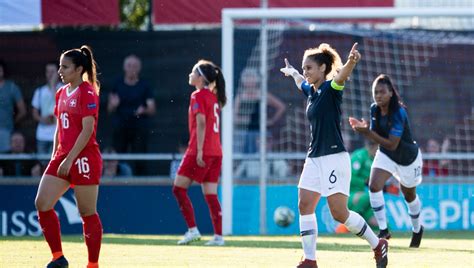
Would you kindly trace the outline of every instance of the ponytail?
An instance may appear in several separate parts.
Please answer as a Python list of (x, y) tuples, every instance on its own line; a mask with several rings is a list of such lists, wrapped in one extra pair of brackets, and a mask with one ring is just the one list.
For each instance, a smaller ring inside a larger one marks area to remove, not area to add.
[(85, 62), (85, 72), (83, 75), (83, 79), (88, 81), (94, 88), (95, 89), (97, 94), (99, 94), (100, 90), (100, 83), (97, 79), (97, 64), (93, 56), (93, 55), (92, 51), (90, 47), (86, 45), (82, 45), (80, 49), (83, 54), (88, 58)]
[(88, 81), (95, 89), (98, 95), (100, 91), (100, 83), (97, 78), (97, 64), (95, 60), (93, 55), (92, 50), (88, 45), (84, 45), (77, 49), (72, 49), (67, 51), (63, 53), (63, 56), (70, 58), (73, 63), (76, 67), (82, 66), (83, 68), (82, 76), (83, 80)]
[(218, 101), (221, 108), (225, 106), (227, 99), (225, 89), (225, 80), (221, 69), (211, 61), (204, 60), (200, 60), (197, 64), (198, 69), (199, 73), (203, 76), (205, 81), (206, 81), (207, 85), (215, 84), (215, 88)]
[(216, 80), (216, 88), (217, 98), (221, 108), (224, 107), (227, 101), (227, 99), (225, 89), (225, 81), (224, 77), (220, 68), (216, 66), (217, 75)]

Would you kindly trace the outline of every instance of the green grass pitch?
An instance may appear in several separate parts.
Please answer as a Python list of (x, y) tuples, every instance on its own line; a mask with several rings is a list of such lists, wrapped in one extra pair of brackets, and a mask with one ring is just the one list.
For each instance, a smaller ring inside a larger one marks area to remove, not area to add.
[[(200, 241), (188, 246), (179, 246), (175, 245), (180, 236), (156, 235), (125, 235), (105, 234), (103, 240), (100, 261), (100, 267), (286, 267), (295, 267), (303, 254), (298, 236), (226, 236), (226, 247), (207, 247), (203, 245), (209, 236), (205, 237)], [(447, 267), (451, 268), (474, 267), (474, 232), (432, 232), (427, 231), (419, 249), (412, 249), (408, 248), (410, 238), (408, 233), (394, 233), (393, 238), (389, 240), (389, 267)], [(318, 238), (318, 246), (317, 255), (319, 267), (374, 267), (373, 254), (368, 245), (364, 240), (349, 234), (342, 235), (323, 235)], [(50, 258), (48, 246), (42, 237), (35, 238), (29, 237), (0, 237), (0, 267), (44, 267)], [(70, 268), (85, 267), (87, 263), (87, 251), (82, 236), (63, 236), (63, 250), (70, 263)]]

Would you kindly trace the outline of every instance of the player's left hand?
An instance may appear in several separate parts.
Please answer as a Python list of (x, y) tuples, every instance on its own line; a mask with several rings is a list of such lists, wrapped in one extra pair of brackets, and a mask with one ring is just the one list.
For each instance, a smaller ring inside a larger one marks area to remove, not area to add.
[(145, 112), (145, 107), (142, 106), (144, 105), (140, 105), (135, 112), (135, 115), (138, 116), (143, 115)]
[(61, 163), (58, 168), (57, 173), (59, 177), (67, 177), (70, 171), (72, 165), (72, 161), (69, 161), (68, 158), (65, 158)]
[(349, 117), (349, 123), (354, 131), (363, 133), (368, 131), (369, 130), (369, 126), (368, 122), (363, 119), (359, 120), (355, 118), (351, 117)]
[(196, 159), (197, 165), (200, 167), (205, 167), (206, 165), (206, 164), (203, 160), (203, 153), (202, 151), (198, 151)]
[(356, 63), (361, 59), (361, 55), (357, 49), (358, 43), (356, 42), (351, 49), (350, 54), (349, 52), (348, 60), (353, 63)]

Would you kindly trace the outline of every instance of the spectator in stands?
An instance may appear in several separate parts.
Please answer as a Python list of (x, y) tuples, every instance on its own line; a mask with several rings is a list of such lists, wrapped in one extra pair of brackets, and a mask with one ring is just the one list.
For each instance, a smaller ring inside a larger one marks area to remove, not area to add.
[[(235, 98), (235, 110), (234, 110), (237, 129), (236, 147), (235, 151), (245, 153), (255, 153), (259, 151), (257, 144), (257, 138), (259, 137), (260, 129), (260, 106), (261, 90), (259, 84), (260, 79), (256, 68), (245, 68), (241, 74), (241, 84), (237, 95)], [(276, 124), (282, 117), (286, 109), (285, 105), (278, 97), (267, 91), (267, 105), (271, 112), (268, 113), (267, 127), (270, 127)]]
[(10, 138), (13, 131), (15, 123), (18, 123), (26, 114), (26, 106), (21, 92), (18, 86), (13, 81), (6, 79), (8, 76), (8, 72), (6, 64), (0, 59), (0, 153), (7, 153), (10, 149)]
[[(437, 176), (444, 176), (448, 175), (448, 169), (447, 167), (448, 163), (446, 160), (430, 159), (424, 159), (423, 166), (423, 175), (432, 177)], [(443, 147), (445, 151), (442, 151), (441, 147), (438, 141), (434, 138), (430, 138), (427, 142), (425, 148), (425, 153), (445, 153), (448, 147), (447, 144), (449, 141), (447, 138), (443, 143)]]
[[(177, 172), (181, 163), (181, 159), (175, 158), (174, 157), (170, 164), (170, 177), (171, 179), (175, 179), (177, 174)], [(187, 143), (185, 140), (181, 140), (178, 145), (177, 152), (183, 156), (186, 151), (187, 147)]]
[[(38, 161), (34, 160), (0, 160), (0, 176), (17, 176), (22, 177), (29, 176), (38, 177), (41, 175), (42, 169), (41, 165)], [(10, 146), (11, 150), (6, 153), (15, 154), (24, 154), (29, 152), (25, 151), (25, 139), (24, 135), (20, 132), (15, 132), (11, 134), (10, 142)]]
[[(126, 163), (122, 162), (118, 160), (104, 160), (103, 163), (103, 177), (108, 178), (125, 177), (129, 177), (133, 176), (131, 167)], [(108, 147), (103, 150), (103, 154), (115, 155), (116, 153), (115, 149), (111, 147)]]
[(48, 62), (45, 66), (45, 71), (46, 83), (35, 90), (32, 100), (32, 114), (33, 118), (38, 124), (36, 132), (36, 143), (37, 153), (42, 154), (51, 154), (52, 152), (54, 133), (56, 129), (56, 120), (54, 116), (55, 96), (56, 92), (63, 84), (59, 81), (58, 70), (58, 63), (53, 61), (54, 62)]
[[(238, 164), (234, 173), (234, 177), (240, 179), (254, 180), (259, 180), (260, 176), (260, 159), (244, 159)], [(290, 168), (288, 162), (284, 159), (267, 159), (266, 167), (267, 171), (266, 173), (268, 179), (273, 181), (278, 180), (280, 181), (288, 178), (290, 172)], [(269, 152), (272, 150), (273, 143), (272, 139), (268, 139), (266, 145)], [(260, 146), (259, 138), (257, 138), (257, 146)]]
[[(139, 77), (142, 66), (141, 61), (137, 56), (132, 54), (125, 58), (123, 64), (124, 76), (117, 80), (108, 97), (108, 102), (107, 111), (112, 114), (113, 130), (113, 147), (120, 153), (147, 153), (148, 139), (151, 124), (150, 117), (155, 114), (155, 103), (152, 89), (148, 83)], [(135, 173), (140, 174), (146, 174), (144, 166), (137, 162), (135, 166)]]

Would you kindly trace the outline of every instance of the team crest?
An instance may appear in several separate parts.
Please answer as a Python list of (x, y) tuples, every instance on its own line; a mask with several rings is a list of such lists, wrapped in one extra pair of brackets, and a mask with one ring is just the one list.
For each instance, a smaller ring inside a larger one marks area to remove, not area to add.
[(76, 99), (72, 99), (69, 103), (69, 107), (76, 107), (77, 103), (77, 100)]

